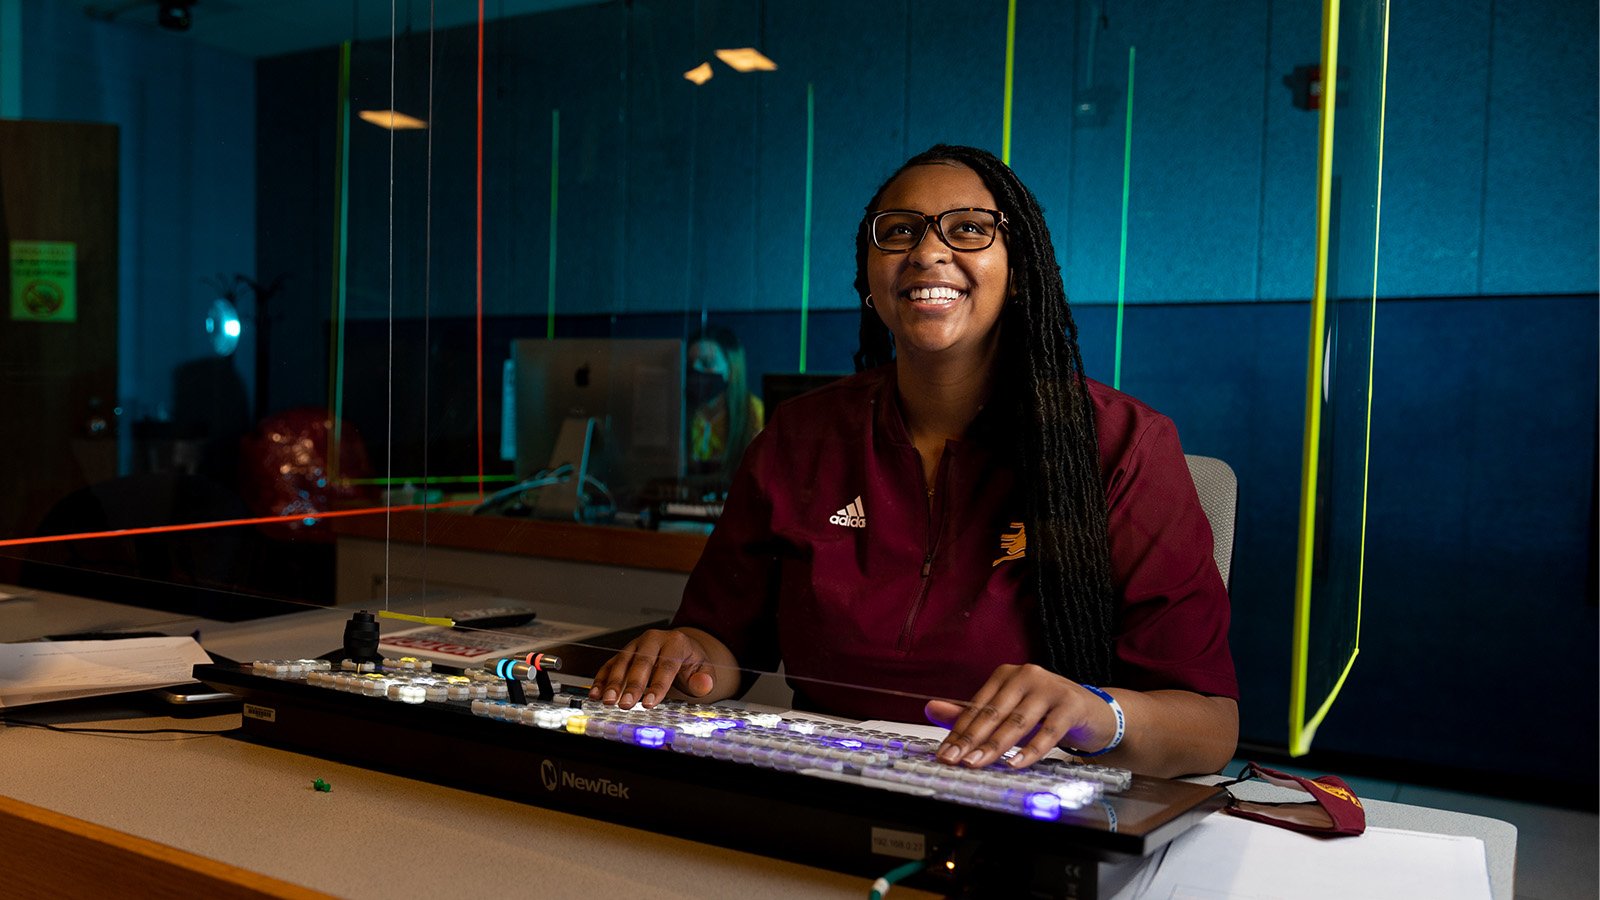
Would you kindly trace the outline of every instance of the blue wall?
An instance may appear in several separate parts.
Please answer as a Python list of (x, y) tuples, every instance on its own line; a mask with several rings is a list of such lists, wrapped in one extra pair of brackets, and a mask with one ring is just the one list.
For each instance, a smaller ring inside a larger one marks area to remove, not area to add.
[[(486, 312), (516, 316), (544, 311), (547, 279), (551, 109), (561, 108), (560, 247), (556, 310), (570, 314), (797, 308), (800, 299), (806, 85), (816, 92), (816, 183), (811, 274), (813, 308), (850, 308), (850, 236), (865, 197), (902, 158), (940, 139), (1000, 149), (1004, 20), (989, 6), (950, 2), (858, 4), (658, 0), (572, 9), (491, 24), (485, 112)], [(1319, 17), (1314, 5), (1253, 0), (1205, 9), (1169, 0), (1098, 20), (1094, 3), (1023, 3), (1019, 12), (1013, 163), (1045, 204), (1070, 293), (1079, 304), (1115, 301), (1128, 46), (1139, 48), (1131, 159), (1127, 299), (1159, 303), (1305, 299), (1311, 290), (1317, 114), (1293, 107), (1284, 75), (1319, 58)], [(1380, 296), (1586, 294), (1597, 283), (1594, 4), (1548, 0), (1535, 3), (1392, 9)], [(426, 178), (433, 176), (433, 300), (463, 313), (471, 291), (475, 33), (461, 28), (436, 35), (431, 174), (424, 132), (395, 136), (396, 239), (421, 251)], [(352, 132), (352, 316), (388, 315), (389, 135), (359, 122)], [(287, 108), (301, 125), (332, 110), (331, 51), (264, 62), (261, 96), (304, 90), (305, 104)], [(698, 88), (679, 76), (717, 47), (761, 44), (780, 70), (741, 76), (716, 63), (717, 78)], [(388, 105), (388, 41), (357, 48), (355, 105)], [(417, 111), (427, 107), (425, 36), (400, 42), (398, 104)], [(421, 310), (422, 252), (397, 260), (398, 308)], [(1380, 87), (1354, 76), (1343, 86), (1355, 104)], [(263, 118), (264, 141), (276, 147), (282, 122)], [(1087, 101), (1099, 115), (1074, 112)]]
[[(206, 311), (218, 293), (202, 281), (220, 274), (253, 274), (256, 266), (255, 189), (255, 73), (252, 61), (205, 48), (164, 30), (119, 27), (88, 18), (79, 6), (39, 0), (22, 0), (22, 118), (100, 122), (119, 126), (121, 167), (119, 207), (119, 393), (124, 412), (124, 451), (129, 421), (146, 416), (181, 415), (173, 381), (180, 363), (212, 357), (203, 327)], [(234, 359), (247, 397), (254, 381), (254, 344), (244, 343)]]

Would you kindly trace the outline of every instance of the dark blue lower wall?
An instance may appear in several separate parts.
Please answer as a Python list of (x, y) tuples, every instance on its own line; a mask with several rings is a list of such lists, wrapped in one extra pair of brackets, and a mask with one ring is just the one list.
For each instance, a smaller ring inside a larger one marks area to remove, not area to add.
[[(1317, 737), (1316, 749), (1486, 774), (1530, 762), (1551, 779), (1594, 784), (1597, 752), (1597, 622), (1594, 587), (1598, 299), (1586, 296), (1410, 299), (1380, 302), (1376, 332), (1367, 551), (1360, 657)], [(1305, 303), (1133, 305), (1125, 313), (1122, 387), (1175, 419), (1187, 451), (1226, 459), (1241, 479), (1233, 579), (1233, 647), (1243, 686), (1242, 731), (1245, 741), (1282, 746), (1287, 736), (1289, 657), (1309, 317)], [(473, 468), (472, 322), (447, 319), (430, 324), (431, 471)], [(384, 429), (387, 322), (352, 322), (347, 367), (347, 391), (346, 411), (376, 449)], [(396, 471), (421, 463), (422, 323), (396, 323)], [(708, 320), (735, 329), (749, 350), (754, 385), (763, 373), (798, 369), (799, 314), (712, 313)], [(500, 318), (485, 322), (485, 431), (490, 460), (498, 444), (499, 368), (512, 338), (544, 334), (544, 320)], [(699, 314), (560, 318), (558, 336), (677, 336), (696, 330)], [(852, 311), (810, 316), (808, 371), (850, 371), (858, 319)], [(1109, 383), (1114, 359), (1115, 308), (1086, 305), (1075, 310), (1088, 374)]]

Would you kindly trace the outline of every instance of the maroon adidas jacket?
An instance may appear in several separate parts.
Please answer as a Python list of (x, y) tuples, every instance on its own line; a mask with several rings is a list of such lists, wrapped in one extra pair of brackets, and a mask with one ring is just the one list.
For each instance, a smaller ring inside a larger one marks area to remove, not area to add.
[[(967, 700), (1000, 664), (1044, 661), (1034, 596), (1028, 586), (1022, 486), (994, 448), (1006, 436), (982, 415), (964, 439), (946, 444), (930, 512), (918, 456), (900, 410), (892, 364), (847, 379), (786, 403), (746, 451), (723, 514), (687, 584), (674, 625), (699, 627), (724, 641), (745, 669), (773, 670), (781, 657), (795, 693), (795, 707), (862, 719), (921, 721), (928, 697)], [(1237, 698), (1237, 683), (1227, 640), (1230, 605), (1212, 555), (1213, 540), (1171, 420), (1126, 395), (1091, 380), (1109, 513), (1109, 545), (1113, 581), (1120, 599), (1112, 686), (1140, 689), (1174, 688)]]

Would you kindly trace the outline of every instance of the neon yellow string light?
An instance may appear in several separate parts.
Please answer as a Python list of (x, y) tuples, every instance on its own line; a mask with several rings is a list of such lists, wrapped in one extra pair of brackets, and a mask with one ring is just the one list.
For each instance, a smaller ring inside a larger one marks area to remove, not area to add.
[(400, 620), (441, 627), (453, 627), (455, 624), (454, 620), (447, 617), (432, 617), (396, 612), (388, 610), (382, 610), (377, 613), (379, 618)]
[(1004, 74), (1002, 140), (1001, 160), (1010, 165), (1015, 44), (1017, 0), (1009, 0), (1008, 6)]
[(1373, 403), (1373, 369), (1375, 358), (1376, 308), (1384, 149), (1386, 117), (1387, 67), (1389, 8), (1385, 2), (1382, 40), (1377, 173), (1373, 245), (1373, 266), (1369, 307), (1368, 373), (1366, 399), (1360, 540), (1357, 587), (1356, 627), (1352, 652), (1333, 688), (1308, 721), (1305, 730), (1306, 747), (1340, 693), (1359, 653), (1364, 593), (1364, 577), (1371, 449), (1371, 415)]
[(1295, 607), (1291, 649), (1290, 752), (1296, 756), (1308, 753), (1313, 730), (1305, 720), (1310, 617), (1321, 418), (1321, 393), (1327, 298), (1326, 294), (1338, 51), (1339, 0), (1323, 0), (1322, 91), (1320, 111), (1315, 275), (1308, 359), (1296, 581)]

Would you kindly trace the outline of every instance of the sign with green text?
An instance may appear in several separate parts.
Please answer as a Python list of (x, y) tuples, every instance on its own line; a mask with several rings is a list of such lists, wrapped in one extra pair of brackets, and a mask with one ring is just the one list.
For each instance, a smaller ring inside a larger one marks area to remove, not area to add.
[(69, 242), (32, 241), (11, 241), (10, 246), (11, 295), (11, 316), (13, 320), (48, 322), (76, 322), (76, 244)]

